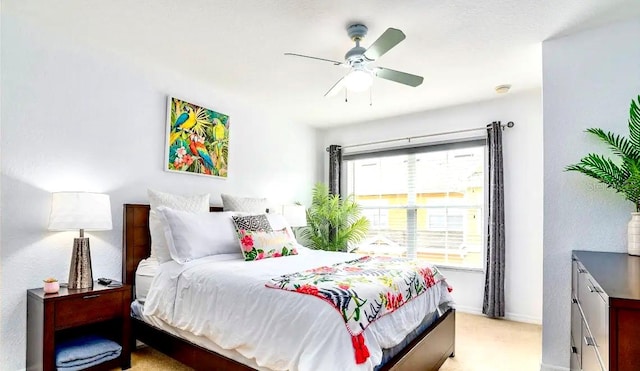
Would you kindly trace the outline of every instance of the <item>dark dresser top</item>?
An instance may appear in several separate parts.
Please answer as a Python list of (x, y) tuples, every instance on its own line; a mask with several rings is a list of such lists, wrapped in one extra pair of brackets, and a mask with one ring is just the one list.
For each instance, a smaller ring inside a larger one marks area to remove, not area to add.
[(640, 300), (640, 257), (628, 255), (627, 253), (599, 252), (574, 250), (573, 255), (578, 259), (609, 297), (610, 299), (633, 300)]

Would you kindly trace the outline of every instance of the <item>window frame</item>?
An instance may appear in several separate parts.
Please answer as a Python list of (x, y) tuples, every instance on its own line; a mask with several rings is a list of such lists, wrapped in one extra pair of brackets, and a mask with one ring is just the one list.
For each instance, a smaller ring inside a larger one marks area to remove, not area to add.
[[(482, 147), (484, 150), (483, 173), (483, 204), (481, 209), (480, 232), (480, 236), (482, 256), (481, 261), (486, 262), (487, 244), (488, 213), (487, 211), (489, 190), (488, 189), (488, 145), (486, 137), (472, 137), (446, 141), (442, 141), (430, 143), (421, 143), (418, 145), (384, 148), (362, 151), (352, 152), (344, 151), (342, 157), (343, 163), (354, 160), (373, 159), (388, 156), (415, 154), (460, 149), (475, 147)], [(480, 267), (474, 267), (455, 265), (444, 263), (433, 263), (436, 267), (450, 270), (476, 272), (485, 272), (486, 266), (483, 262)], [(340, 187), (343, 195), (348, 185), (348, 169), (343, 165)], [(392, 206), (382, 207), (385, 209), (395, 209), (399, 208), (416, 211), (426, 205), (407, 206)], [(369, 209), (380, 209), (380, 207), (367, 206), (362, 208)]]

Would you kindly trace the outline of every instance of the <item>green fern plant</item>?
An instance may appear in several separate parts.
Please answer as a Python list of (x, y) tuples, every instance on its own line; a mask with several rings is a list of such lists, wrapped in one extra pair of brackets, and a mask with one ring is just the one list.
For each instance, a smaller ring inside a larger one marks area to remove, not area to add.
[(624, 194), (626, 199), (634, 203), (636, 210), (640, 213), (640, 94), (636, 101), (631, 101), (628, 125), (629, 129), (629, 138), (596, 128), (590, 128), (585, 131), (595, 136), (608, 145), (612, 152), (618, 156), (618, 162), (602, 155), (591, 153), (584, 157), (576, 164), (570, 165), (565, 168), (566, 171), (576, 171), (593, 178), (617, 192)]
[(369, 221), (361, 215), (361, 209), (352, 194), (342, 199), (339, 195), (331, 195), (327, 186), (321, 182), (313, 187), (311, 204), (307, 211), (307, 226), (302, 230), (301, 237), (306, 241), (306, 245), (311, 248), (332, 251), (348, 251), (349, 246), (360, 241), (366, 236), (369, 226)]

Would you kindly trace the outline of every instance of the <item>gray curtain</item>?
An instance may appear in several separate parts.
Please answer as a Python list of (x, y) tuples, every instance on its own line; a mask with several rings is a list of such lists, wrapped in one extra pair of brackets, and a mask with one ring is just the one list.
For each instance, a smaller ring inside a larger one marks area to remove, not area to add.
[(329, 153), (329, 193), (334, 194), (340, 195), (341, 174), (342, 162), (342, 150), (341, 146), (337, 145), (330, 145), (327, 149)]
[(488, 173), (489, 177), (488, 192), (488, 222), (487, 249), (485, 271), (485, 283), (483, 307), (483, 313), (490, 317), (504, 317), (505, 313), (504, 302), (505, 245), (504, 187), (503, 176), (502, 131), (500, 122), (494, 122), (487, 126), (488, 158)]
[[(329, 153), (329, 193), (331, 194), (340, 196), (341, 175), (342, 165), (342, 150), (341, 146), (337, 145), (331, 145), (326, 149)], [(329, 237), (331, 241), (335, 241), (337, 237), (337, 229), (334, 227), (329, 227)]]

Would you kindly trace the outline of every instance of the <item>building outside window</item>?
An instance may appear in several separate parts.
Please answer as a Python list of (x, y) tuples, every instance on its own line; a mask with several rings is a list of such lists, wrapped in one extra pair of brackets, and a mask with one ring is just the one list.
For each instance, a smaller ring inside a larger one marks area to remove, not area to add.
[(370, 228), (379, 229), (385, 229), (389, 227), (389, 210), (385, 208), (378, 207), (386, 203), (386, 200), (373, 200), (363, 198), (363, 199), (357, 201), (363, 209), (362, 210), (362, 214), (369, 220), (370, 224)]
[(484, 210), (485, 196), (485, 159), (486, 145), (484, 139), (466, 142), (454, 143), (361, 154), (345, 154), (343, 158), (346, 171), (345, 193), (354, 195), (363, 209), (363, 215), (370, 220), (370, 230), (367, 238), (356, 247), (356, 252), (408, 257), (428, 260), (439, 265), (473, 268), (482, 268), (484, 253), (483, 237), (486, 229)]

